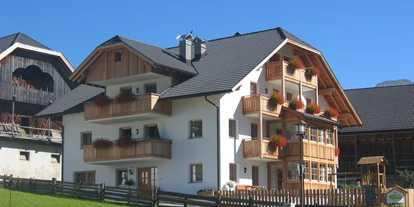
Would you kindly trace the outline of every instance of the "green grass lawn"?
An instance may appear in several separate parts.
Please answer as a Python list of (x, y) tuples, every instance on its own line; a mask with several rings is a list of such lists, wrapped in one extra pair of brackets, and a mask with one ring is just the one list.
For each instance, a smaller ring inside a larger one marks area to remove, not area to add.
[[(119, 206), (121, 205), (108, 204), (95, 201), (80, 200), (68, 198), (58, 197), (28, 193), (17, 191), (12, 191), (12, 205), (10, 206), (17, 207), (102, 207)], [(0, 188), (0, 207), (8, 207), (10, 204), (10, 191), (6, 189)]]

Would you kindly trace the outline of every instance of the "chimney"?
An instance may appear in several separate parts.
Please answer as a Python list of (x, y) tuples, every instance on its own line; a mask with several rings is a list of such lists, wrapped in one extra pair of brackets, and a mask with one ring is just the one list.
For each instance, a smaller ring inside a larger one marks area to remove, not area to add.
[(184, 38), (180, 40), (179, 45), (179, 54), (181, 59), (187, 63), (189, 63), (191, 61), (192, 57), (192, 39), (186, 39)]
[(199, 60), (200, 59), (206, 55), (206, 41), (198, 37), (197, 36), (194, 40), (195, 48), (195, 60)]

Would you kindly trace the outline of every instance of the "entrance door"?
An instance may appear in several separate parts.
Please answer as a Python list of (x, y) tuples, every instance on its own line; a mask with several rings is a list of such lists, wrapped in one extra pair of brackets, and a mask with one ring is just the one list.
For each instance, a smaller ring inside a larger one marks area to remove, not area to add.
[(282, 189), (283, 187), (283, 172), (282, 163), (278, 164), (273, 164), (273, 163), (269, 165), (270, 169), (270, 173), (268, 176), (269, 182), (269, 186), (267, 187), (271, 190), (275, 190)]
[(254, 186), (258, 186), (259, 184), (259, 167), (257, 166), (252, 166), (252, 185)]
[(138, 189), (141, 190), (151, 190), (151, 168), (139, 168), (138, 171)]

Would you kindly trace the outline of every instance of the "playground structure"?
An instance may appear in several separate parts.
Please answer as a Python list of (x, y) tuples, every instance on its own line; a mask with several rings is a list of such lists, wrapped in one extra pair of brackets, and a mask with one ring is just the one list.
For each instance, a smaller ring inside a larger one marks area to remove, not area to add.
[(373, 156), (371, 157), (362, 157), (357, 164), (362, 166), (361, 167), (361, 182), (362, 186), (374, 186), (378, 188), (386, 188), (386, 166), (389, 164), (385, 157), (386, 156)]

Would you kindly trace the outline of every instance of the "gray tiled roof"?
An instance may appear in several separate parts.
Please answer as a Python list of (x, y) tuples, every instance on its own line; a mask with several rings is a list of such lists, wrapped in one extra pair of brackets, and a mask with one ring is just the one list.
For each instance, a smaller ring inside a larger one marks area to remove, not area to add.
[(38, 116), (55, 115), (64, 113), (70, 110), (74, 107), (96, 96), (105, 91), (103, 88), (96, 87), (87, 85), (80, 85), (74, 89), (55, 102), (53, 103), (48, 107), (37, 114), (35, 115)]
[(346, 90), (345, 92), (350, 101), (364, 124), (363, 126), (347, 127), (341, 129), (340, 133), (357, 133), (380, 131), (386, 131), (399, 130), (414, 129), (414, 85), (404, 85), (400, 86), (381, 87)]
[(8, 36), (2, 37), (0, 39), (0, 53), (4, 52), (6, 50), (15, 43), (17, 42), (28, 45), (45, 49), (49, 49), (49, 50), (51, 49), (33, 39), (23, 33), (19, 32)]
[(122, 42), (129, 46), (136, 51), (155, 63), (156, 65), (167, 68), (186, 73), (193, 75), (197, 75), (197, 71), (194, 68), (179, 60), (177, 56), (169, 51), (155, 46), (140, 42), (133, 40), (118, 35), (101, 44), (100, 46), (112, 44)]
[[(190, 96), (217, 93), (228, 92), (272, 52), (287, 38), (297, 38), (292, 35), (281, 28), (273, 29), (223, 38), (209, 41), (206, 44), (208, 54), (201, 59), (193, 62), (193, 65), (200, 74), (174, 87), (162, 94), (161, 98), (170, 98)], [(178, 48), (169, 49), (176, 52)], [(301, 41), (299, 42), (308, 45), (306, 42)]]

